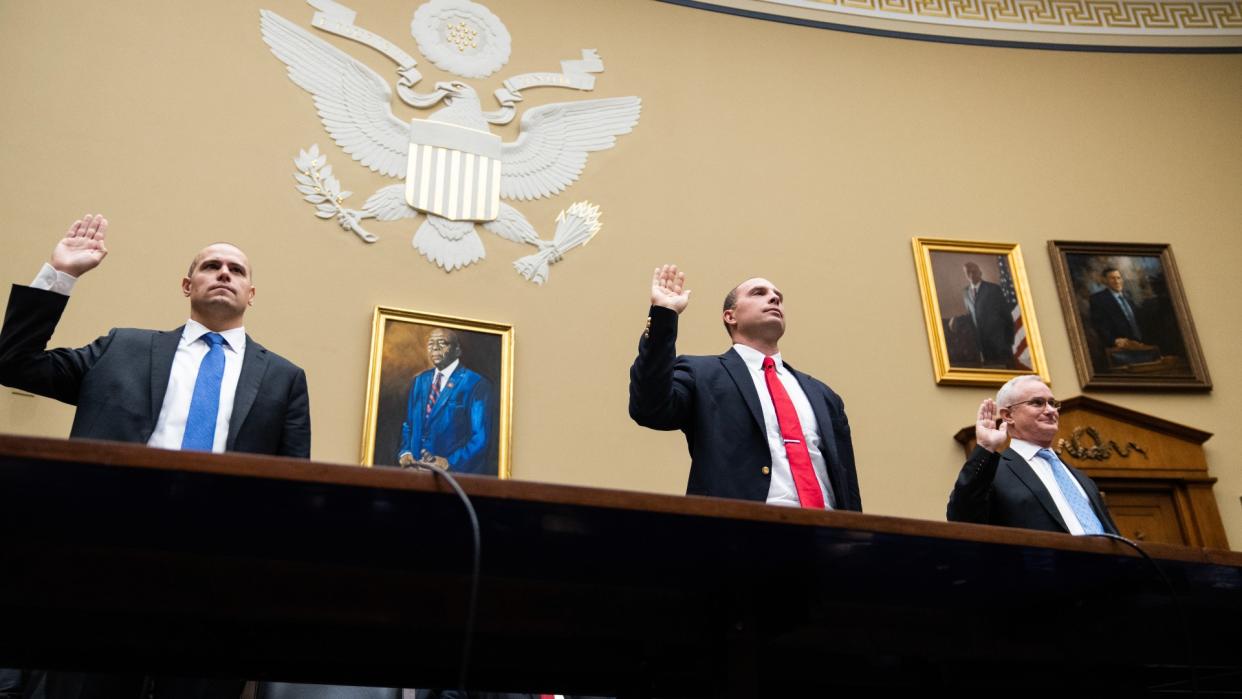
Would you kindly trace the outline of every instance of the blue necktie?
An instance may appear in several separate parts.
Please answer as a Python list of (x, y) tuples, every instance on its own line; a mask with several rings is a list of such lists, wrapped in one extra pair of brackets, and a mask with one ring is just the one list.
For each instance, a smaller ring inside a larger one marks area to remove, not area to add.
[(1048, 462), (1052, 469), (1056, 481), (1067, 503), (1082, 527), (1085, 534), (1099, 534), (1104, 532), (1101, 522), (1092, 509), (1090, 504), (1081, 492), (1075, 480), (1064, 463), (1049, 449), (1039, 449), (1036, 454)]
[(1122, 294), (1114, 293), (1116, 299), (1124, 314), (1131, 329), (1134, 340), (1141, 340), (1140, 332), (1138, 327), (1136, 318), (1133, 312), (1133, 308)]
[(209, 344), (209, 350), (201, 361), (193, 392), (181, 447), (184, 450), (212, 451), (219, 408), (221, 386), (225, 364), (223, 345), (225, 341), (219, 333), (209, 332), (200, 338)]

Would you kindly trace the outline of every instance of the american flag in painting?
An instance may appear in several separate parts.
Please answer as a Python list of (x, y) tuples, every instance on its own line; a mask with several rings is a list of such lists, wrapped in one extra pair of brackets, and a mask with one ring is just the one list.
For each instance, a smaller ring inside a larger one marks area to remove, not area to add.
[(1013, 358), (1017, 368), (1031, 371), (1031, 359), (1020, 307), (1013, 282), (1012, 276), (1009, 269), (1006, 256), (1000, 254), (997, 258), (999, 273), (1000, 286), (1010, 310), (1013, 319), (1015, 332), (1012, 350)]

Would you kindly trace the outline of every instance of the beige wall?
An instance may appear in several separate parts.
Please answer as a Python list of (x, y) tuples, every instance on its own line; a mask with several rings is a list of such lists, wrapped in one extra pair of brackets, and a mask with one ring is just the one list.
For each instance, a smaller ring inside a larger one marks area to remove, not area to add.
[[(681, 351), (716, 354), (726, 347), (717, 304), (733, 282), (758, 273), (774, 279), (787, 294), (790, 331), (782, 348), (791, 362), (832, 384), (847, 401), (867, 511), (940, 520), (961, 455), (950, 435), (968, 423), (984, 390), (934, 386), (909, 241), (915, 234), (1021, 243), (1057, 395), (1080, 393), (1045, 245), (1048, 239), (1172, 242), (1216, 389), (1208, 395), (1109, 393), (1097, 397), (1216, 433), (1206, 447), (1231, 544), (1241, 548), (1242, 366), (1232, 356), (1240, 338), (1233, 295), (1224, 292), (1241, 263), (1242, 56), (1128, 55), (994, 49), (875, 38), (748, 20), (656, 3), (561, 0), (491, 1), (514, 37), (514, 56), (500, 75), (472, 82), (488, 95), (506, 75), (549, 68), (591, 46), (607, 61), (596, 96), (641, 95), (643, 119), (615, 150), (593, 154), (581, 181), (559, 198), (519, 206), (546, 238), (557, 210), (583, 198), (602, 205), (604, 229), (590, 246), (572, 252), (541, 289), (516, 276), (510, 262), (531, 250), (484, 233), (488, 259), (448, 276), (411, 250), (412, 221), (373, 225), (383, 240), (371, 247), (316, 217), (293, 190), (291, 160), (298, 148), (320, 143), (358, 207), (370, 192), (391, 182), (352, 163), (325, 135), (306, 94), (292, 84), (258, 35), (258, 5), (244, 2), (24, 2), (0, 1), (0, 193), (5, 228), (0, 277), (26, 283), (72, 218), (98, 208), (113, 220), (108, 260), (82, 282), (54, 342), (81, 345), (113, 325), (175, 328), (188, 312), (176, 285), (192, 251), (213, 240), (230, 239), (248, 250), (256, 267), (257, 303), (246, 324), (253, 337), (308, 369), (317, 460), (358, 460), (372, 308), (379, 304), (514, 323), (517, 338), (513, 472), (517, 478), (671, 493), (682, 492), (689, 463), (681, 435), (641, 430), (626, 417), (627, 369), (645, 317), (650, 269), (665, 260), (683, 264), (695, 293), (682, 325)], [(0, 432), (67, 435), (71, 408), (5, 391), (0, 396)], [(407, 29), (415, 3), (350, 0), (361, 23), (416, 53)], [(298, 0), (269, 0), (262, 5), (306, 26), (312, 9)], [(388, 77), (391, 65), (373, 51), (333, 39)], [(546, 89), (529, 91), (528, 106), (584, 96)], [(420, 58), (427, 84), (448, 77)]]

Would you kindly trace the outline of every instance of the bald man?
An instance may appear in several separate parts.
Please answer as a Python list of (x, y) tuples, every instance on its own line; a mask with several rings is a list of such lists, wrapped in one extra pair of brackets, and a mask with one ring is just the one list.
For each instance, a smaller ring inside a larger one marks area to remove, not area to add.
[(690, 291), (685, 288), (685, 275), (674, 265), (665, 265), (654, 270), (648, 326), (631, 369), (629, 414), (639, 424), (656, 430), (681, 430), (686, 436), (692, 462), (686, 493), (741, 499), (795, 507), (862, 511), (849, 426), (841, 398), (821, 381), (796, 370), (784, 361), (777, 344), (787, 328), (783, 293), (768, 279), (754, 278), (742, 282), (725, 296), (721, 318), (733, 346), (719, 356), (677, 356), (675, 346), (679, 316), (688, 306)]
[[(77, 279), (99, 265), (107, 254), (105, 242), (109, 222), (101, 215), (87, 215), (72, 224), (30, 286), (13, 285), (0, 334), (0, 383), (77, 406), (70, 437), (138, 443), (161, 448), (217, 452), (230, 451), (309, 458), (311, 441), (306, 377), (301, 369), (257, 343), (246, 334), (242, 319), (255, 297), (251, 265), (244, 252), (232, 244), (216, 243), (197, 252), (179, 286), (190, 303), (190, 318), (182, 327), (169, 331), (115, 329), (81, 349), (46, 349)], [(34, 674), (32, 681), (48, 699), (140, 695), (145, 679), (139, 674), (113, 675), (52, 672)], [(200, 699), (236, 699), (243, 686), (242, 680), (221, 679), (199, 680), (165, 677), (153, 679), (154, 697), (196, 696)]]
[(88, 215), (72, 224), (31, 286), (13, 285), (0, 335), (0, 383), (77, 406), (70, 436), (147, 444), (154, 447), (218, 452), (235, 451), (308, 458), (311, 450), (307, 385), (304, 371), (247, 337), (242, 319), (256, 297), (250, 262), (243, 251), (227, 242), (210, 245), (195, 255), (179, 288), (190, 304), (190, 317), (184, 326), (170, 331), (114, 329), (83, 348), (46, 350), (76, 280), (99, 265), (107, 254), (105, 242), (109, 222), (101, 215)]
[(407, 420), (403, 423), (401, 444), (398, 449), (398, 463), (402, 466), (412, 466), (417, 462), (428, 463), (458, 472), (497, 475), (498, 465), (494, 456), (496, 412), (494, 407), (492, 386), (490, 380), (461, 364), (462, 348), (457, 332), (451, 329), (438, 327), (429, 332), (426, 351), (433, 366), (419, 374), (412, 380), (407, 403)]

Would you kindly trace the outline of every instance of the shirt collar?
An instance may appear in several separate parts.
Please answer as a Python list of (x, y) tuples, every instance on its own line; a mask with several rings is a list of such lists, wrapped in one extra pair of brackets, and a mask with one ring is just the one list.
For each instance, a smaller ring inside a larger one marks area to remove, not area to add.
[(460, 361), (459, 359), (455, 359), (452, 363), (442, 370), (438, 370), (441, 375), (445, 377), (446, 380), (455, 370), (458, 366)]
[[(224, 331), (217, 332), (225, 339), (225, 347), (238, 354), (242, 354), (245, 350), (246, 334), (243, 326)], [(183, 345), (189, 345), (197, 341), (204, 335), (211, 331), (200, 323), (190, 318), (185, 324), (181, 341)]]
[(1036, 444), (1017, 438), (1011, 438), (1010, 447), (1028, 462), (1035, 456), (1038, 451), (1044, 448)]
[[(750, 371), (754, 372), (758, 372), (762, 371), (763, 360), (767, 355), (752, 347), (738, 343), (734, 343), (733, 348), (743, 360)], [(773, 356), (775, 366), (778, 373), (783, 372), (783, 363), (779, 352)]]

